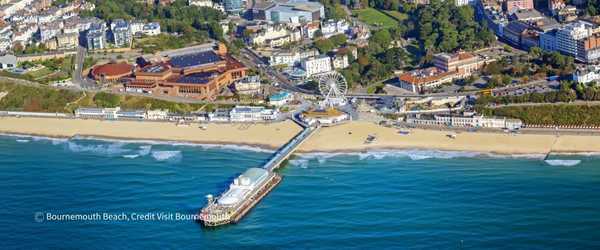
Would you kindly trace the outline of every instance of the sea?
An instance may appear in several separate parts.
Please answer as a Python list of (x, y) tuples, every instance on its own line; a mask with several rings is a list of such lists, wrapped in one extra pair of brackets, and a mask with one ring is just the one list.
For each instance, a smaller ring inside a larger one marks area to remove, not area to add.
[(250, 147), (226, 145), (198, 145), (172, 142), (107, 140), (95, 138), (56, 139), (30, 136), (0, 135), (0, 249), (600, 249), (600, 155), (555, 156), (546, 162), (541, 155), (503, 155), (427, 150), (376, 151), (350, 153), (311, 153), (295, 155), (281, 171), (283, 181), (237, 224), (207, 230), (195, 221), (197, 212), (206, 202), (205, 194), (218, 194), (227, 188), (232, 179), (250, 167), (259, 166), (267, 161), (272, 151)]

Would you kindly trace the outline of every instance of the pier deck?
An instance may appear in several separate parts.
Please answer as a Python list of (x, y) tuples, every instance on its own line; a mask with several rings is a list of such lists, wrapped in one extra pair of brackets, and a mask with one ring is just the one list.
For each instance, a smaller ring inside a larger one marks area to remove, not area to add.
[(237, 222), (276, 186), (281, 180), (281, 176), (273, 172), (275, 170), (280, 167), (282, 162), (289, 158), (302, 144), (305, 141), (319, 129), (319, 126), (313, 127), (305, 124), (297, 120), (293, 120), (304, 128), (302, 131), (295, 136), (282, 147), (275, 152), (267, 162), (263, 165), (263, 169), (273, 177), (268, 183), (261, 186), (257, 193), (244, 198), (241, 202), (242, 206), (233, 210), (226, 205), (223, 206), (218, 204), (210, 197), (207, 206), (200, 211), (201, 220), (205, 226), (217, 226)]
[(278, 168), (284, 160), (286, 160), (289, 156), (295, 152), (297, 148), (313, 134), (320, 128), (318, 127), (314, 127), (306, 126), (304, 130), (297, 135), (281, 148), (277, 150), (271, 158), (263, 167), (269, 171), (272, 171)]

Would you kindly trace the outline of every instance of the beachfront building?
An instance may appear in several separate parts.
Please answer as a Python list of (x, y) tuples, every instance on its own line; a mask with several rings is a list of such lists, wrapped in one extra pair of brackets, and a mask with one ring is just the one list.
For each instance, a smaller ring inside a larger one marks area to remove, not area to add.
[(209, 121), (218, 122), (229, 122), (230, 120), (230, 110), (226, 109), (218, 108), (220, 109), (217, 109), (213, 112), (208, 114), (208, 119)]
[(129, 79), (125, 79), (124, 84), (125, 91), (130, 92), (148, 93), (161, 96), (174, 96), (198, 99), (214, 99), (220, 92), (223, 88), (236, 81), (245, 77), (247, 68), (242, 64), (227, 54), (227, 50), (224, 44), (219, 44), (219, 49), (216, 51), (210, 50), (195, 52), (174, 56), (167, 60), (168, 61), (148, 65), (137, 70)]
[(278, 106), (282, 106), (288, 103), (293, 100), (293, 96), (291, 93), (284, 91), (282, 91), (269, 96), (269, 105)]
[(600, 65), (589, 65), (582, 67), (578, 67), (574, 73), (573, 74), (573, 81), (580, 83), (600, 82)]
[(425, 91), (430, 90), (442, 85), (442, 84), (451, 82), (456, 78), (456, 73), (452, 72), (444, 71), (436, 67), (429, 67), (429, 68), (413, 70), (402, 74), (398, 76), (398, 79), (400, 87), (409, 91), (416, 93)]
[(151, 120), (167, 120), (168, 118), (168, 111), (166, 110), (150, 110), (146, 111), (146, 119)]
[(118, 110), (116, 113), (116, 118), (119, 119), (139, 120), (146, 119), (146, 111), (142, 110)]
[(121, 109), (118, 107), (114, 108), (79, 108), (75, 110), (75, 117), (85, 119), (118, 119), (117, 112)]
[(309, 58), (301, 62), (301, 66), (302, 68), (306, 73), (306, 77), (310, 77), (316, 74), (328, 72), (332, 71), (332, 69), (331, 58), (326, 55), (320, 55), (320, 56)]
[(415, 124), (420, 125), (441, 126), (462, 127), (485, 128), (512, 129), (510, 130), (520, 129), (523, 125), (522, 121), (518, 119), (510, 119), (503, 117), (486, 117), (482, 115), (462, 116), (436, 115), (431, 119), (407, 118), (407, 123)]
[(229, 114), (230, 118), (230, 121), (235, 122), (246, 122), (267, 121), (275, 120), (279, 117), (279, 112), (275, 109), (269, 109), (259, 106), (237, 106), (231, 110)]
[(332, 108), (328, 109), (316, 109), (303, 112), (300, 115), (300, 117), (306, 124), (311, 125), (318, 124), (327, 126), (337, 124), (346, 121), (350, 119), (349, 115), (337, 109)]

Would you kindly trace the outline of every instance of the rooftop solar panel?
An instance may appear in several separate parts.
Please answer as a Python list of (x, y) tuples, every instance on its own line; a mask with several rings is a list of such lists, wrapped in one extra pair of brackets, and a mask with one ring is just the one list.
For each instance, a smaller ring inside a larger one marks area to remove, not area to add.
[(189, 54), (177, 56), (171, 58), (171, 65), (178, 68), (183, 68), (203, 65), (217, 62), (223, 60), (213, 51), (205, 51)]

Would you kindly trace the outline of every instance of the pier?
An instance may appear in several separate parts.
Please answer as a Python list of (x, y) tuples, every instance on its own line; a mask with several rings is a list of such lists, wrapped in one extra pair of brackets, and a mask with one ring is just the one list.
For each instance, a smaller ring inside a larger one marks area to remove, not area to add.
[(320, 128), (318, 127), (314, 127), (306, 126), (303, 131), (298, 134), (287, 143), (282, 148), (278, 149), (268, 162), (262, 167), (271, 172), (276, 169), (280, 166), (282, 162), (289, 158), (301, 144), (309, 138), (315, 132)]
[(237, 222), (255, 206), (263, 198), (273, 189), (278, 185), (282, 178), (279, 174), (273, 171), (280, 167), (284, 161), (288, 159), (302, 144), (305, 141), (319, 129), (319, 126), (309, 126), (294, 117), (294, 121), (304, 128), (303, 130), (291, 139), (284, 146), (277, 150), (261, 168), (251, 168), (235, 179), (230, 185), (229, 189), (220, 195), (218, 198), (214, 199), (212, 195), (207, 195), (207, 204), (199, 213), (200, 222), (205, 226), (211, 227), (233, 223)]

